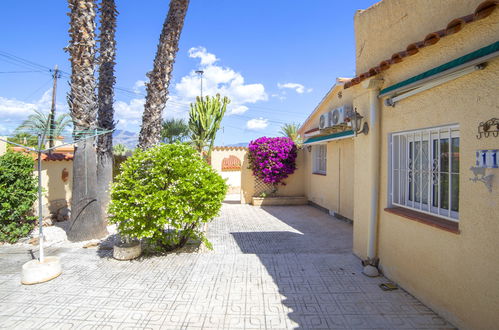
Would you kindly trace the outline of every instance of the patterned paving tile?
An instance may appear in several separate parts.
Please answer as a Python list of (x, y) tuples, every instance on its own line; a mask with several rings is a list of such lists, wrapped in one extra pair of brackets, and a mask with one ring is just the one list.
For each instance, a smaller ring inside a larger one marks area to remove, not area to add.
[(208, 236), (214, 247), (213, 251), (202, 250), (195, 253), (178, 253), (126, 262), (121, 262), (98, 254), (95, 249), (82, 249), (73, 243), (51, 247), (48, 253), (62, 257), (64, 272), (59, 278), (43, 284), (23, 287), (19, 282), (20, 266), (30, 258), (26, 246), (0, 246), (0, 328), (5, 329), (293, 329), (446, 329), (452, 326), (404, 291), (382, 292), (377, 286), (384, 278), (368, 278), (362, 275), (359, 261), (351, 254), (352, 242), (352, 226), (310, 207), (273, 207), (257, 208), (245, 205), (224, 204), (221, 215), (208, 227)]

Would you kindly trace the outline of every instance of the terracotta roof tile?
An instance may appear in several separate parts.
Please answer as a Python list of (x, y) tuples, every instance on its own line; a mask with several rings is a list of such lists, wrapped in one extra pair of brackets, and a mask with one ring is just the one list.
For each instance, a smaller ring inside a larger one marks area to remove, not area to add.
[(229, 171), (240, 170), (241, 168), (241, 163), (240, 159), (233, 155), (231, 155), (228, 157), (223, 159), (222, 162), (222, 171)]
[(419, 52), (419, 49), (436, 44), (441, 38), (459, 32), (465, 24), (482, 19), (490, 15), (496, 8), (499, 3), (499, 0), (488, 0), (483, 2), (475, 9), (474, 13), (458, 18), (452, 20), (447, 24), (446, 28), (441, 30), (432, 32), (427, 35), (424, 40), (412, 43), (407, 46), (405, 50), (393, 54), (390, 59), (387, 59), (383, 61), (377, 66), (371, 68), (366, 72), (360, 74), (344, 84), (344, 90), (359, 83), (368, 78), (376, 75), (380, 72), (388, 69), (391, 65), (402, 62), (405, 57), (411, 56)]
[[(72, 161), (74, 157), (73, 152), (74, 148), (72, 147), (67, 147), (65, 148), (60, 148), (61, 150), (57, 149), (53, 152), (51, 154), (47, 154), (43, 153), (42, 156), (42, 161)], [(37, 153), (29, 151), (23, 148), (19, 147), (13, 147), (12, 150), (16, 152), (21, 152), (26, 154), (30, 156), (36, 161), (38, 160)], [(71, 149), (71, 152), (66, 151)]]

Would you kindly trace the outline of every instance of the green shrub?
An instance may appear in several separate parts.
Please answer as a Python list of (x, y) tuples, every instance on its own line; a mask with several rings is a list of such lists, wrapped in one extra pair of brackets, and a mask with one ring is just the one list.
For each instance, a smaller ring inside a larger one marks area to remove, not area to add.
[(14, 243), (21, 238), (26, 236), (33, 228), (36, 222), (34, 216), (30, 216), (29, 214), (37, 197), (37, 181), (33, 174), (34, 166), (34, 162), (32, 158), (21, 153), (9, 151), (0, 157), (0, 241), (5, 242)]
[(117, 224), (120, 235), (128, 238), (139, 239), (146, 239), (155, 246), (165, 250), (170, 250), (183, 246), (190, 238), (203, 241), (207, 246), (211, 247), (204, 234), (200, 229), (200, 225), (208, 222), (218, 215), (227, 189), (226, 183), (199, 155), (192, 147), (182, 144), (162, 144), (143, 151), (139, 149), (121, 165), (121, 173), (115, 178), (112, 190), (109, 211), (111, 215), (110, 221)]

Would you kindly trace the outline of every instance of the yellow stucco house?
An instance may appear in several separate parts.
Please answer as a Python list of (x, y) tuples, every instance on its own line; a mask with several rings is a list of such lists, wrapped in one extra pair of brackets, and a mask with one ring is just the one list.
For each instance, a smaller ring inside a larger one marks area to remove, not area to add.
[(335, 84), (305, 121), (298, 132), (305, 140), (304, 147), (301, 151), (304, 181), (303, 192), (310, 204), (317, 206), (337, 217), (352, 220), (354, 209), (354, 169), (353, 165), (354, 155), (354, 139), (356, 132), (349, 121), (353, 112), (353, 96), (352, 89), (344, 90), (344, 84), (351, 79), (338, 78)]
[[(369, 266), (376, 266), (388, 277), (461, 329), (493, 329), (499, 327), (499, 59), (499, 18), (498, 1), (468, 0), (384, 0), (365, 10), (358, 11), (354, 18), (356, 42), (356, 78), (339, 79), (300, 129), (300, 133), (305, 137), (306, 195), (315, 204), (353, 220), (354, 252)], [(349, 121), (332, 127), (323, 126), (333, 111), (342, 107), (348, 112)]]

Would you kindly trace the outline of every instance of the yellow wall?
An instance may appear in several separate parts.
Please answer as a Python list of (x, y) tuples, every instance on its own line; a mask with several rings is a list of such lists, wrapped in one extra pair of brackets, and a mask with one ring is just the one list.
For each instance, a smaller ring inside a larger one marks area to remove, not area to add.
[[(428, 33), (443, 29), (453, 19), (473, 13), (475, 9), (483, 0), (385, 0), (377, 3), (366, 10), (360, 10), (355, 13), (354, 20), (356, 51), (356, 70), (357, 74), (367, 71), (372, 67), (377, 65), (382, 61), (390, 57), (394, 53), (404, 50), (411, 43), (423, 40)], [(465, 42), (462, 46), (467, 46)], [(440, 42), (447, 38), (446, 36)]]
[[(277, 193), (278, 196), (293, 197), (304, 196), (305, 193), (304, 188), (305, 170), (304, 165), (304, 154), (306, 150), (299, 149), (296, 161), (296, 168), (295, 172), (283, 181), (287, 185), (279, 185)], [(243, 162), (241, 174), (241, 203), (246, 204), (250, 204), (255, 194), (255, 178), (252, 173), (251, 169), (248, 168), (249, 164), (247, 155), (246, 155)]]
[(247, 149), (238, 147), (234, 148), (228, 147), (215, 147), (212, 151), (211, 160), (211, 164), (212, 168), (216, 170), (226, 181), (229, 186), (229, 190), (228, 193), (238, 193), (241, 185), (241, 171), (222, 171), (222, 163), (223, 159), (233, 155), (240, 159), (242, 165), (245, 156), (247, 152)]
[(313, 164), (314, 150), (318, 145), (313, 145), (311, 151), (305, 153), (305, 190), (307, 198), (312, 202), (331, 211), (339, 214), (349, 219), (353, 219), (353, 215), (354, 151), (354, 143), (352, 138), (327, 142), (327, 160), (326, 175), (316, 174), (313, 173)]
[[(327, 148), (327, 162), (326, 175), (313, 174), (313, 164), (314, 150), (305, 152), (304, 157), (304, 173), (305, 193), (309, 201), (327, 209), (331, 212), (337, 213), (349, 219), (353, 219), (354, 203), (354, 142), (352, 138), (345, 139), (326, 142)], [(336, 84), (328, 93), (317, 107), (314, 112), (300, 129), (301, 134), (311, 129), (319, 127), (319, 121), (320, 115), (333, 109), (345, 105), (351, 105), (353, 101), (353, 94), (351, 89), (343, 90), (343, 84)], [(316, 148), (314, 144), (311, 149)], [(305, 146), (304, 151), (308, 150)]]
[[(0, 141), (0, 155), (3, 155), (6, 151), (6, 142), (2, 141)], [(1, 138), (6, 139), (6, 137), (0, 137)]]
[[(70, 203), (72, 191), (72, 182), (73, 176), (72, 169), (73, 161), (42, 161), (42, 185), (44, 189), (43, 192), (43, 215), (48, 217), (49, 213), (55, 213), (60, 208), (65, 206), (65, 202)], [(62, 179), (62, 173), (65, 168), (68, 174), (66, 183)], [(35, 174), (37, 177), (37, 165), (35, 165)], [(37, 214), (37, 207), (36, 212)]]
[[(492, 193), (481, 183), (474, 183), (468, 179), (474, 176), (469, 168), (474, 165), (476, 149), (499, 149), (499, 138), (476, 139), (477, 128), (480, 122), (499, 115), (499, 59), (493, 59), (483, 71), (478, 71), (400, 101), (394, 108), (382, 106), (379, 222), (378, 249), (382, 270), (386, 275), (460, 328), (481, 329), (497, 328), (499, 321), (499, 216), (499, 169), (487, 169), (487, 174), (494, 174)], [(405, 130), (424, 128), (456, 123), (460, 125), (460, 206), (459, 235), (388, 213), (382, 209), (388, 206), (388, 141), (390, 133)], [(358, 74), (405, 47), (408, 43), (423, 39), (426, 34), (442, 28), (453, 18), (471, 13), (480, 2), (472, 0), (433, 1), (386, 0), (355, 16), (355, 27), (357, 36)], [(499, 9), (483, 20), (467, 24), (460, 32), (442, 39), (435, 45), (425, 48), (379, 75), (385, 80), (386, 87), (497, 41), (499, 34)], [(355, 201), (370, 201), (370, 187), (358, 185), (370, 176), (369, 143), (370, 135), (355, 138)], [(354, 216), (354, 252), (361, 257), (366, 257), (367, 222), (370, 204), (356, 202)], [(356, 94), (354, 105), (368, 118), (367, 90), (358, 85), (352, 88)]]

